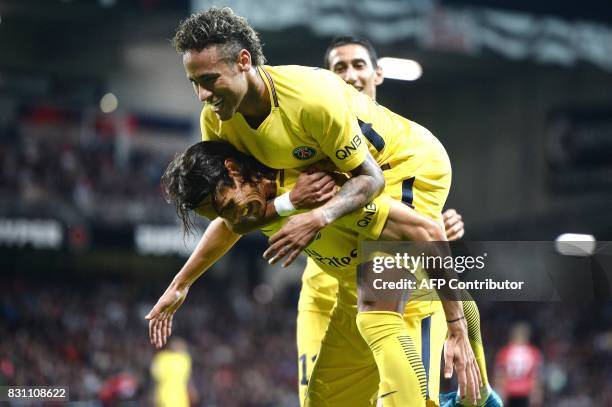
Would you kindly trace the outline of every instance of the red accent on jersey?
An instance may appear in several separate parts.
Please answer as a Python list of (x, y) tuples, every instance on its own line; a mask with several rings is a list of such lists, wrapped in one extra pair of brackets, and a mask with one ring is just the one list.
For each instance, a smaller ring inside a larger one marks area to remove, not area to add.
[(510, 397), (524, 397), (529, 396), (535, 386), (541, 361), (541, 353), (537, 348), (531, 345), (526, 345), (510, 344), (503, 348), (497, 356), (496, 365), (498, 371), (502, 372), (505, 378), (505, 394)]

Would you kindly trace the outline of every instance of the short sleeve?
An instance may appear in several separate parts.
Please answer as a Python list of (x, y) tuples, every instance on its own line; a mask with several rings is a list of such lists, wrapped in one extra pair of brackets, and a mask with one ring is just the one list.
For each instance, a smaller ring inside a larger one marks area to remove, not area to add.
[(324, 82), (330, 86), (317, 86), (319, 94), (317, 98), (307, 98), (311, 101), (303, 106), (302, 119), (305, 130), (317, 141), (324, 154), (330, 158), (338, 169), (345, 172), (351, 171), (363, 163), (368, 152), (368, 148), (361, 131), (357, 117), (352, 108), (352, 102), (348, 99), (351, 94), (342, 88), (349, 85), (328, 79)]

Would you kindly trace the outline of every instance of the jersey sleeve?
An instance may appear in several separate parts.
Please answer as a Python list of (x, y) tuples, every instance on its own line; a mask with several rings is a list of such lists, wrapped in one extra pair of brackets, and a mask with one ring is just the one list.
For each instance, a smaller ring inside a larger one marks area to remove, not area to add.
[(339, 170), (347, 172), (352, 170), (362, 164), (368, 152), (367, 144), (363, 136), (355, 113), (352, 108), (352, 101), (347, 99), (351, 94), (341, 87), (345, 84), (338, 83), (334, 80), (326, 79), (323, 85), (317, 86), (316, 95), (303, 105), (302, 119), (305, 130), (317, 141), (324, 154), (330, 158)]
[(378, 240), (385, 226), (390, 210), (392, 198), (383, 194), (361, 208), (352, 212), (349, 214), (338, 219), (334, 224), (349, 229), (358, 234), (360, 239)]
[(219, 121), (212, 110), (205, 107), (202, 110), (200, 117), (200, 124), (202, 136), (202, 141), (220, 141), (221, 139), (219, 135), (220, 124)]

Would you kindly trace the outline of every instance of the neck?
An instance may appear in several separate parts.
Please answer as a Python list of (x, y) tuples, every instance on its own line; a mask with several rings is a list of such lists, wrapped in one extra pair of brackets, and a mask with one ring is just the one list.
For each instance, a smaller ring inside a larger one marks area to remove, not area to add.
[(238, 110), (244, 117), (257, 118), (266, 117), (270, 111), (270, 96), (267, 88), (256, 67), (254, 65), (247, 74), (248, 90)]

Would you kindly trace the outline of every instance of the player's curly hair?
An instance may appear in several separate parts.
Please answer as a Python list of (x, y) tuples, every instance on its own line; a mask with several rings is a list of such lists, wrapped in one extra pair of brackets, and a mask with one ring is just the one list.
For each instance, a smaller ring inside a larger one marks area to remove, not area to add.
[(191, 50), (200, 51), (212, 45), (220, 45), (219, 50), (225, 53), (225, 58), (234, 60), (242, 49), (248, 50), (251, 55), (252, 65), (262, 65), (266, 61), (258, 34), (248, 23), (246, 18), (236, 15), (230, 7), (219, 8), (212, 7), (202, 12), (193, 14), (180, 23), (173, 39), (173, 44), (178, 53), (184, 53)]
[(372, 64), (373, 68), (377, 68), (378, 64), (378, 59), (376, 51), (374, 47), (371, 42), (366, 39), (361, 37), (351, 36), (338, 36), (333, 38), (328, 47), (324, 55), (323, 68), (330, 70), (331, 68), (329, 61), (329, 56), (332, 50), (341, 46), (354, 44), (363, 46), (368, 52), (369, 57)]
[(264, 165), (252, 157), (240, 152), (227, 142), (215, 141), (201, 141), (179, 154), (171, 161), (161, 179), (162, 188), (167, 202), (173, 204), (182, 223), (186, 234), (193, 231), (195, 225), (192, 215), (200, 203), (216, 192), (222, 187), (234, 185), (225, 164), (225, 159), (232, 159), (239, 164), (240, 175), (243, 179), (255, 182), (263, 178), (274, 179), (276, 175), (276, 171)]

